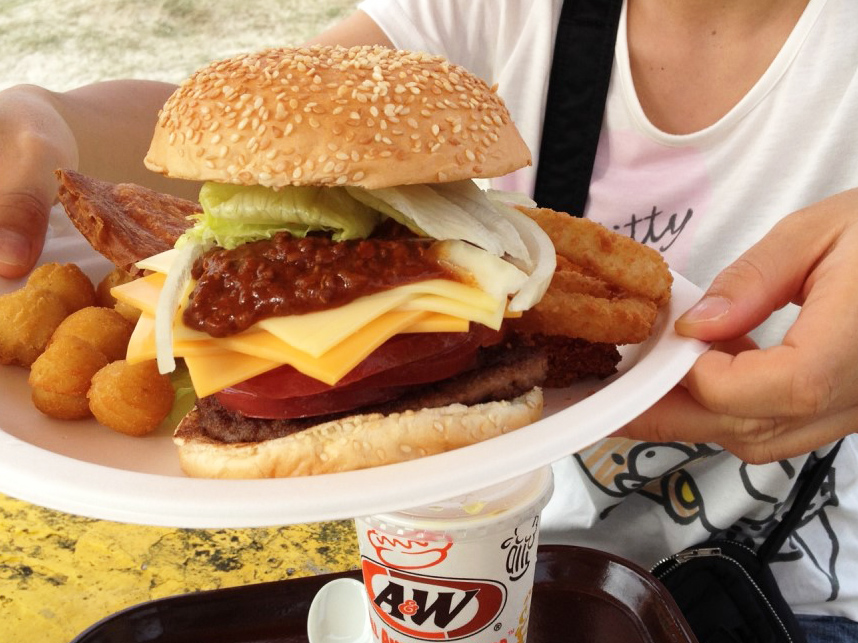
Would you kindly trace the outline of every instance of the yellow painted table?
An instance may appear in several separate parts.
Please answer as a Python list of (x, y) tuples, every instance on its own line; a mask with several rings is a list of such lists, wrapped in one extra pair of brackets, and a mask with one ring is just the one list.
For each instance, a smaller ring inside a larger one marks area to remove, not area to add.
[(144, 601), (184, 593), (354, 569), (358, 562), (358, 549), (352, 521), (346, 521), (273, 528), (227, 529), (214, 530), (149, 527), (95, 520), (44, 509), (0, 494), (0, 643), (67, 643), (94, 622), (119, 610)]

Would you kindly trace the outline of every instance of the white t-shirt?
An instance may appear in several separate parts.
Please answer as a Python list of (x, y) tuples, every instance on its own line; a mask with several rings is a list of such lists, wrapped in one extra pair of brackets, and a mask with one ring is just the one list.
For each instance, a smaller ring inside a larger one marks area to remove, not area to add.
[[(812, 0), (773, 64), (746, 96), (719, 121), (703, 130), (683, 136), (664, 133), (650, 123), (637, 100), (629, 66), (624, 7), (606, 109), (585, 215), (660, 250), (675, 270), (703, 288), (725, 266), (766, 233), (784, 215), (840, 191), (858, 186), (858, 41), (853, 32), (858, 20), (858, 3), (848, 0)], [(807, 457), (759, 466), (748, 465), (713, 445), (679, 443), (659, 444), (609, 438), (555, 464), (556, 492), (544, 513), (541, 541), (581, 544), (616, 552), (647, 567), (669, 554), (719, 533), (760, 542), (783, 510)], [(397, 47), (442, 54), (497, 86), (534, 157), (534, 165), (495, 181), (497, 187), (533, 193), (548, 81), (561, 0), (367, 0), (359, 6), (377, 22)], [(848, 571), (858, 565), (858, 449), (852, 436), (845, 441), (827, 485), (773, 567), (786, 596), (797, 612), (842, 615), (858, 621), (858, 577)], [(777, 343), (797, 311), (788, 308), (754, 334), (762, 344)]]

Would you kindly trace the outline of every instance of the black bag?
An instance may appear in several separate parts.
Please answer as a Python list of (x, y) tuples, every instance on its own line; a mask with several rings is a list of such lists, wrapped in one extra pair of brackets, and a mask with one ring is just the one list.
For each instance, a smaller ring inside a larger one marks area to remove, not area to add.
[(769, 565), (789, 535), (799, 524), (807, 507), (824, 481), (839, 448), (840, 442), (809, 470), (789, 511), (757, 551), (735, 541), (715, 539), (687, 549), (659, 562), (651, 571), (670, 591), (700, 643), (805, 643), (806, 639), (791, 609), (781, 594)]

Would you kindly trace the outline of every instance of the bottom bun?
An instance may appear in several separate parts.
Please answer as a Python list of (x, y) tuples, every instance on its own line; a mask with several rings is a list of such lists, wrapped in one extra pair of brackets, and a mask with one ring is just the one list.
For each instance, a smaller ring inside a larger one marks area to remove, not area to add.
[(195, 408), (181, 422), (174, 437), (183, 471), (189, 476), (211, 478), (259, 478), (301, 476), (340, 472), (397, 463), (470, 445), (514, 430), (534, 422), (542, 416), (543, 397), (541, 388), (537, 387), (514, 399), (466, 406), (462, 404), (382, 415), (377, 413), (353, 416), (323, 423), (287, 436), (259, 442), (225, 443), (208, 438), (199, 424), (199, 416)]

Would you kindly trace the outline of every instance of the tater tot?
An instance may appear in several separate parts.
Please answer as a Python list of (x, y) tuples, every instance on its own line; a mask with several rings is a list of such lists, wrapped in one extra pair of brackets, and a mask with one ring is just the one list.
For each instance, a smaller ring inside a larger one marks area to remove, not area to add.
[(113, 308), (117, 301), (110, 292), (113, 287), (127, 283), (135, 278), (127, 272), (117, 267), (112, 270), (102, 278), (96, 287), (96, 304), (103, 307)]
[(85, 340), (75, 336), (66, 336), (54, 342), (33, 362), (28, 381), (32, 390), (32, 399), (35, 407), (47, 415), (61, 419), (77, 419), (90, 416), (89, 409), (80, 404), (79, 400), (85, 400), (93, 375), (108, 363), (107, 357)]
[(124, 360), (118, 360), (107, 365), (97, 372), (93, 378), (88, 394), (90, 409), (95, 418), (102, 424), (123, 434), (134, 436), (141, 436), (154, 431), (167, 416), (173, 406), (174, 392), (169, 376), (160, 374), (154, 360), (134, 364), (130, 364)]
[(52, 336), (51, 343), (68, 336), (75, 336), (85, 340), (98, 350), (104, 354), (108, 361), (112, 361), (125, 358), (129, 341), (134, 328), (134, 324), (114, 309), (95, 306), (88, 306), (73, 313), (61, 322)]
[(32, 389), (31, 398), (34, 405), (38, 410), (52, 418), (63, 420), (76, 420), (88, 418), (92, 416), (86, 397), (52, 392), (39, 389)]
[(51, 291), (31, 288), (24, 288), (0, 297), (0, 363), (29, 367), (45, 349), (54, 331), (68, 314), (66, 306), (60, 297)]
[(90, 280), (76, 264), (47, 263), (35, 268), (27, 279), (26, 289), (41, 289), (53, 292), (66, 304), (68, 314), (87, 306), (95, 305), (95, 288)]
[(117, 301), (117, 302), (113, 308), (127, 319), (133, 323), (136, 323), (141, 314), (141, 310), (131, 305), (124, 302)]
[(98, 306), (113, 308), (132, 322), (136, 322), (140, 314), (140, 310), (123, 302), (118, 302), (112, 295), (110, 291), (115, 286), (121, 285), (135, 279), (132, 275), (126, 271), (117, 267), (105, 276), (98, 284), (96, 288), (96, 302)]

